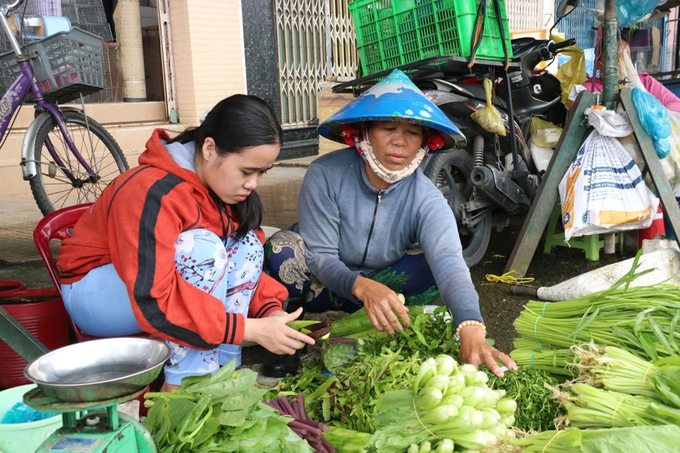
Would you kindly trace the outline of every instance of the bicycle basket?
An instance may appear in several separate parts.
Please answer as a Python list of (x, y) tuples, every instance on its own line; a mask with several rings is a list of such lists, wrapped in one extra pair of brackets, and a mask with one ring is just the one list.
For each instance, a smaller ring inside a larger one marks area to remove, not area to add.
[[(78, 28), (74, 28), (69, 31), (59, 32), (28, 45), (26, 53), (31, 59), (34, 70), (34, 74), (44, 98), (47, 102), (66, 102), (78, 98), (80, 94), (86, 95), (103, 89), (104, 85), (101, 38)], [(0, 55), (0, 87), (5, 93), (14, 81), (20, 76), (21, 70), (16, 61), (16, 56), (13, 51)], [(35, 101), (29, 90), (25, 101), (30, 102)]]

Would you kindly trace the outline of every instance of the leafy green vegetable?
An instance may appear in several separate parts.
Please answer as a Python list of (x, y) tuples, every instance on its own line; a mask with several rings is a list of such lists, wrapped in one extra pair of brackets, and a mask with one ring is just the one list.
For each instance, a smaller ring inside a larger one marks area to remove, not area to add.
[(562, 431), (545, 431), (525, 438), (511, 439), (509, 443), (524, 447), (526, 452), (561, 453), (652, 453), (677, 451), (677, 440), (680, 435), (680, 427), (673, 425), (664, 425), (662, 426), (645, 426), (588, 430), (581, 430), (574, 428), (568, 428)]
[[(423, 312), (411, 318), (412, 327), (393, 335), (387, 336), (373, 336), (366, 340), (361, 347), (362, 352), (372, 355), (379, 355), (384, 347), (393, 350), (401, 350), (405, 353), (419, 353), (423, 356), (435, 356), (441, 354), (447, 354), (459, 361), (459, 343), (454, 334), (453, 324), (450, 317), (450, 313), (447, 308), (442, 306), (435, 309), (434, 314)], [(408, 307), (412, 310), (416, 307)]]
[(236, 370), (233, 360), (213, 375), (195, 376), (183, 379), (181, 388), (173, 392), (149, 392), (144, 397), (150, 400), (144, 404), (151, 408), (143, 424), (150, 432), (160, 453), (251, 452), (313, 452), (309, 444), (290, 430), (287, 425), (291, 419), (280, 416), (278, 412), (261, 402), (266, 391), (255, 387), (256, 372), (246, 369)]
[(554, 428), (553, 420), (563, 414), (557, 401), (552, 398), (552, 392), (544, 387), (546, 383), (555, 387), (559, 381), (543, 370), (531, 370), (527, 368), (521, 367), (517, 371), (511, 370), (505, 371), (503, 378), (490, 374), (489, 387), (495, 390), (505, 390), (507, 398), (514, 399), (517, 403), (517, 409), (515, 413), (515, 427), (523, 431), (542, 431)]
[(371, 435), (369, 434), (331, 426), (328, 433), (323, 433), (324, 436), (338, 453), (367, 453), (366, 446)]
[[(334, 421), (336, 426), (367, 433), (374, 432), (374, 407), (381, 394), (387, 391), (398, 390), (410, 386), (414, 378), (421, 359), (418, 354), (407, 356), (400, 351), (393, 351), (385, 348), (379, 356), (368, 355), (360, 351), (356, 360), (342, 373), (336, 375), (327, 381), (307, 398), (308, 410), (313, 419), (323, 418), (324, 422)], [(324, 412), (324, 403), (327, 407)]]
[(336, 374), (342, 372), (344, 368), (354, 360), (358, 353), (358, 348), (356, 342), (347, 342), (343, 341), (326, 344), (323, 351), (323, 362), (325, 366), (331, 373)]

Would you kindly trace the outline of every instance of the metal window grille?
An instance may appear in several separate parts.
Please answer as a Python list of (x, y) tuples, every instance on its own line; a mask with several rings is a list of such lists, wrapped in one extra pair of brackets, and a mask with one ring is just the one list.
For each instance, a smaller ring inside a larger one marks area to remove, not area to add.
[(356, 39), (352, 20), (348, 6), (349, 0), (326, 0), (329, 9), (327, 17), (328, 25), (328, 30), (327, 37), (328, 41), (327, 64), (327, 76), (346, 78), (351, 78), (355, 77), (358, 64), (358, 58), (356, 44)]
[(325, 0), (275, 0), (275, 10), (279, 59), (279, 66), (282, 125), (287, 126), (307, 125), (317, 118), (317, 94), (326, 72), (325, 46), (326, 16)]
[(505, 2), (509, 21), (509, 26), (511, 31), (537, 30), (544, 28), (543, 19), (543, 1), (531, 0), (514, 0)]

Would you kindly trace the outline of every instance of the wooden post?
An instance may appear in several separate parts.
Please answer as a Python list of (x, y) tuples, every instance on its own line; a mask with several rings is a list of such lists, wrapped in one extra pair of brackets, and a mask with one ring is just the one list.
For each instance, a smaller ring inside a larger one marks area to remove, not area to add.
[(652, 141), (640, 122), (639, 117), (632, 100), (632, 90), (628, 88), (621, 90), (621, 100), (630, 120), (634, 130), (634, 135), (638, 144), (656, 190), (657, 195), (661, 200), (665, 218), (669, 220), (668, 224), (672, 227), (674, 233), (679, 245), (680, 243), (680, 210), (669, 182), (665, 176), (660, 160), (657, 155)]
[(558, 199), (558, 186), (585, 139), (587, 128), (584, 111), (593, 105), (597, 104), (598, 95), (583, 91), (579, 96), (571, 109), (563, 132), (558, 143), (553, 156), (534, 199), (518, 237), (505, 269), (505, 272), (515, 271), (521, 275), (525, 275), (553, 209)]

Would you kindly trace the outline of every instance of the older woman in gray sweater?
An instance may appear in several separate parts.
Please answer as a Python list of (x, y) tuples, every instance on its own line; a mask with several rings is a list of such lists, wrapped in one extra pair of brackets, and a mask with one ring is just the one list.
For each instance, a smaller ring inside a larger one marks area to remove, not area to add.
[[(320, 135), (351, 146), (315, 159), (308, 169), (301, 188), (298, 203), (298, 225), (290, 230), (276, 233), (268, 244), (266, 262), (270, 273), (288, 288), (290, 305), (303, 305), (308, 312), (319, 312), (331, 309), (354, 311), (363, 306), (376, 329), (392, 333), (409, 325), (408, 304), (431, 304), (440, 297), (451, 312), (461, 344), (461, 359), (476, 366), (485, 363), (496, 375), (502, 375), (497, 359), (512, 369), (517, 367), (511, 359), (488, 344), (485, 338), (486, 331), (480, 311), (478, 297), (464, 260), (455, 218), (444, 197), (418, 167), (428, 151), (464, 142), (464, 137), (451, 121), (415, 87), (405, 74), (397, 70), (318, 127)], [(406, 307), (396, 294), (401, 292), (406, 298)]]

